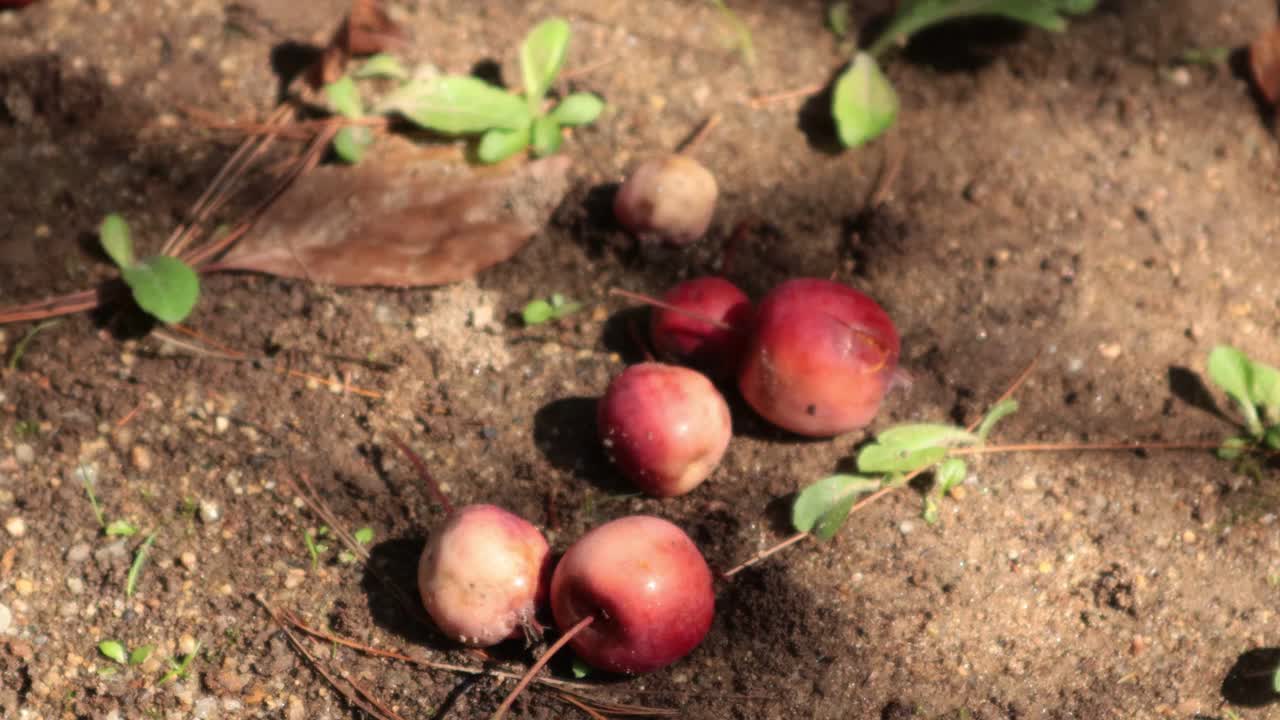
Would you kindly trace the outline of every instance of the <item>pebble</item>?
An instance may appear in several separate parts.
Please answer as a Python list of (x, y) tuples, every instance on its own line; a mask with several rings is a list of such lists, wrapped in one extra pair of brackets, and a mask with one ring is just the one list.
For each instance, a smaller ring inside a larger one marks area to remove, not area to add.
[(140, 445), (136, 445), (131, 448), (130, 453), (131, 461), (135, 469), (141, 472), (147, 472), (152, 468), (153, 464), (152, 456), (150, 452), (145, 446)]
[(285, 714), (286, 720), (305, 720), (306, 716), (306, 711), (302, 699), (296, 695), (290, 695), (287, 702), (287, 706)]
[(211, 720), (218, 716), (218, 702), (216, 698), (209, 696), (205, 696), (196, 701), (192, 713), (192, 717), (198, 720)]
[(8, 533), (15, 538), (24, 536), (26, 532), (26, 524), (22, 517), (18, 516), (12, 516), (5, 521), (5, 528)]
[(286, 574), (284, 585), (286, 589), (293, 589), (301, 585), (304, 581), (306, 577), (306, 571), (299, 568), (290, 568)]
[(31, 580), (24, 578), (20, 578), (14, 582), (14, 588), (19, 596), (27, 596), (34, 592), (34, 585)]
[(12, 614), (8, 606), (0, 602), (0, 635), (6, 634), (11, 626), (12, 620)]
[(126, 558), (128, 553), (126, 549), (124, 540), (119, 540), (104, 546), (93, 552), (93, 556), (98, 565), (105, 567), (111, 566), (115, 560)]
[(904, 535), (909, 535), (914, 531), (915, 527), (914, 523), (910, 521), (902, 521), (898, 526), (898, 531)]
[(1030, 475), (1022, 477), (1015, 481), (1015, 488), (1024, 491), (1034, 491), (1038, 489), (1036, 478)]
[(225, 416), (220, 415), (215, 418), (214, 426), (215, 432), (220, 433), (218, 434), (225, 433), (230, 427), (230, 420)]
[(197, 563), (197, 558), (194, 552), (189, 551), (181, 553), (179, 561), (182, 565), (189, 570), (195, 571)]
[(199, 506), (199, 512), (202, 522), (209, 524), (217, 522), (221, 516), (221, 511), (219, 505), (211, 501), (202, 501)]
[(14, 449), (14, 457), (18, 463), (24, 465), (31, 464), (35, 459), (35, 453), (33, 448), (30, 444), (24, 443), (18, 443)]
[(179, 639), (178, 644), (178, 652), (184, 656), (195, 652), (197, 645), (197, 641), (192, 635), (184, 633)]
[(84, 582), (81, 578), (72, 576), (67, 578), (66, 582), (68, 590), (73, 594), (77, 595), (83, 592), (85, 587)]
[(91, 551), (91, 546), (87, 543), (82, 542), (74, 545), (69, 549), (66, 555), (66, 560), (70, 563), (76, 564), (81, 563), (89, 558)]

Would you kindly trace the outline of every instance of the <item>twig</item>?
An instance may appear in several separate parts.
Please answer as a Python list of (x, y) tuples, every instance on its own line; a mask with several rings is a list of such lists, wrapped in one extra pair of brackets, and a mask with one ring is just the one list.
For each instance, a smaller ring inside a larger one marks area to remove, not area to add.
[(610, 294), (618, 296), (680, 314), (706, 323), (719, 329), (734, 330), (731, 325), (707, 315), (675, 306), (650, 296), (617, 288), (611, 288)]
[(1112, 451), (1161, 450), (1215, 450), (1222, 447), (1222, 442), (1194, 441), (1159, 441), (1153, 442), (1128, 441), (1124, 442), (1101, 442), (1097, 443), (1083, 442), (1031, 443), (961, 447), (948, 450), (948, 456), (964, 456), (1020, 452)]
[(569, 629), (538, 658), (503, 701), (489, 720), (502, 720), (516, 699), (533, 680), (537, 674), (550, 660), (554, 655), (576, 635), (590, 625), (594, 620), (594, 616), (588, 614)]
[(722, 118), (721, 114), (717, 112), (710, 115), (701, 125), (695, 133), (677, 147), (676, 152), (685, 155), (692, 154), (697, 148), (709, 135), (712, 130), (721, 122)]
[(759, 95), (747, 98), (747, 105), (753, 109), (760, 109), (768, 105), (798, 97), (812, 95), (821, 91), (826, 87), (826, 83), (816, 83), (808, 86), (766, 95)]
[(442, 490), (430, 472), (422, 458), (405, 444), (395, 434), (387, 433), (391, 440), (408, 458), (435, 501), (442, 507), (447, 516), (452, 516), (454, 511), (452, 504)]

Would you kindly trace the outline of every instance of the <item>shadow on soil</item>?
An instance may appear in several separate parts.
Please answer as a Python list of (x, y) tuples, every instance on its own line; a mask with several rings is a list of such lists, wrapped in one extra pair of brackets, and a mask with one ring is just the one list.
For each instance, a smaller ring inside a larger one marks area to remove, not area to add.
[(1271, 704), (1280, 699), (1280, 695), (1275, 690), (1273, 678), (1280, 664), (1280, 647), (1267, 647), (1248, 651), (1240, 655), (1224, 679), (1221, 688), (1222, 697), (1230, 704), (1248, 707), (1258, 707)]

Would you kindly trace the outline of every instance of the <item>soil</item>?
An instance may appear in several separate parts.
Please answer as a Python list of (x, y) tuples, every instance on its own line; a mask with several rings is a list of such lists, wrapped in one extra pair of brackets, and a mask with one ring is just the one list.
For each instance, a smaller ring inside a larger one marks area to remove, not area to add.
[[(753, 37), (756, 61), (748, 67), (711, 4), (662, 0), (473, 3), (443, 0), (395, 5), (414, 41), (406, 56), (463, 73), (482, 63), (518, 79), (515, 49), (525, 29), (554, 12), (573, 23), (572, 86), (601, 93), (611, 110), (566, 142), (575, 184), (550, 223), (518, 256), (464, 283), (429, 290), (339, 289), (249, 274), (210, 275), (190, 326), (225, 345), (272, 362), (234, 362), (164, 350), (114, 306), (42, 329), (0, 382), (0, 716), (7, 718), (361, 717), (298, 653), (255, 598), (344, 637), (434, 660), (479, 665), (478, 658), (445, 642), (410, 601), (417, 554), (442, 513), (390, 439), (397, 435), (420, 452), (455, 503), (497, 502), (535, 521), (561, 550), (588, 528), (626, 513), (654, 513), (682, 525), (716, 568), (729, 568), (789, 535), (788, 500), (798, 488), (850, 465), (867, 433), (803, 442), (757, 420), (732, 393), (736, 436), (720, 469), (691, 495), (662, 501), (637, 497), (617, 478), (595, 441), (593, 400), (624, 365), (641, 357), (626, 328), (640, 314), (606, 293), (611, 286), (657, 294), (677, 279), (714, 271), (736, 223), (753, 216), (765, 223), (736, 247), (729, 276), (755, 297), (789, 276), (833, 276), (875, 296), (900, 326), (911, 388), (891, 394), (871, 431), (902, 421), (972, 421), (1038, 355), (1018, 412), (997, 428), (996, 441), (1218, 440), (1234, 432), (1221, 397), (1216, 409), (1201, 380), (1208, 350), (1225, 342), (1274, 364), (1280, 357), (1276, 138), (1242, 71), (1242, 47), (1275, 21), (1275, 4), (1261, 0), (1108, 0), (1061, 35), (979, 20), (930, 31), (885, 63), (903, 104), (891, 135), (858, 151), (834, 152), (824, 98), (801, 95), (752, 108), (745, 99), (827, 81), (843, 57), (820, 2), (730, 2)], [(587, 678), (592, 696), (676, 710), (684, 718), (1269, 718), (1280, 564), (1275, 467), (1244, 472), (1204, 451), (984, 455), (934, 526), (920, 520), (920, 490), (904, 489), (854, 515), (834, 542), (797, 544), (720, 584), (716, 622), (701, 648), (668, 669), (640, 678)], [(276, 104), (283, 73), (328, 37), (346, 10), (345, 2), (48, 0), (0, 16), (0, 305), (93, 287), (113, 274), (93, 235), (106, 212), (124, 213), (143, 249), (155, 249), (234, 150), (237, 135), (203, 130), (184, 109), (259, 120)], [(608, 218), (609, 189), (638, 158), (674, 148), (713, 112), (723, 120), (694, 152), (719, 177), (722, 198), (710, 238), (684, 250), (638, 248)], [(323, 668), (347, 673), (403, 718), (486, 717), (512, 685), (410, 666), (321, 643), (311, 646)], [(303, 537), (324, 523), (291, 488), (305, 476), (345, 529), (372, 528), (369, 562), (344, 562), (332, 537), (313, 564)], [(586, 303), (584, 311), (552, 325), (523, 328), (514, 317), (527, 300), (557, 292)], [(518, 717), (570, 717), (579, 712), (550, 694), (528, 694)], [(117, 665), (96, 649), (104, 639), (156, 649), (138, 666)], [(857, 26), (874, 29), (894, 3), (865, 1), (850, 7)], [(1177, 64), (1189, 48), (1237, 48), (1223, 65)], [(88, 480), (105, 521), (128, 520), (140, 533), (108, 538), (84, 492)], [(903, 159), (882, 206), (866, 207), (884, 167)], [(145, 536), (157, 533), (130, 598), (125, 579)], [(34, 327), (0, 327), (6, 362)], [(159, 678), (199, 641), (185, 677)], [(498, 654), (518, 672), (531, 655), (518, 646)], [(337, 383), (280, 375), (284, 365)]]

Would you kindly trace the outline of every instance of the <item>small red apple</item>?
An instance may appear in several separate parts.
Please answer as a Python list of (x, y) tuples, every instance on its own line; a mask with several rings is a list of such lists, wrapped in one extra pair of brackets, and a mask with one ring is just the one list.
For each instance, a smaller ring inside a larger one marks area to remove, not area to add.
[(677, 661), (698, 646), (711, 626), (714, 612), (713, 576), (698, 548), (680, 528), (661, 518), (638, 515), (614, 520), (587, 533), (570, 547), (556, 567), (551, 584), (551, 606), (558, 627), (564, 632), (588, 616), (594, 619), (569, 641), (580, 658), (593, 667), (612, 672), (633, 674), (653, 671)]
[[(658, 355), (671, 357), (703, 370), (719, 378), (732, 377), (736, 371), (749, 330), (753, 311), (750, 300), (744, 292), (723, 277), (705, 276), (687, 280), (673, 287), (660, 299), (671, 308), (654, 307), (651, 312), (650, 334)], [(720, 326), (707, 321), (714, 319)]]

